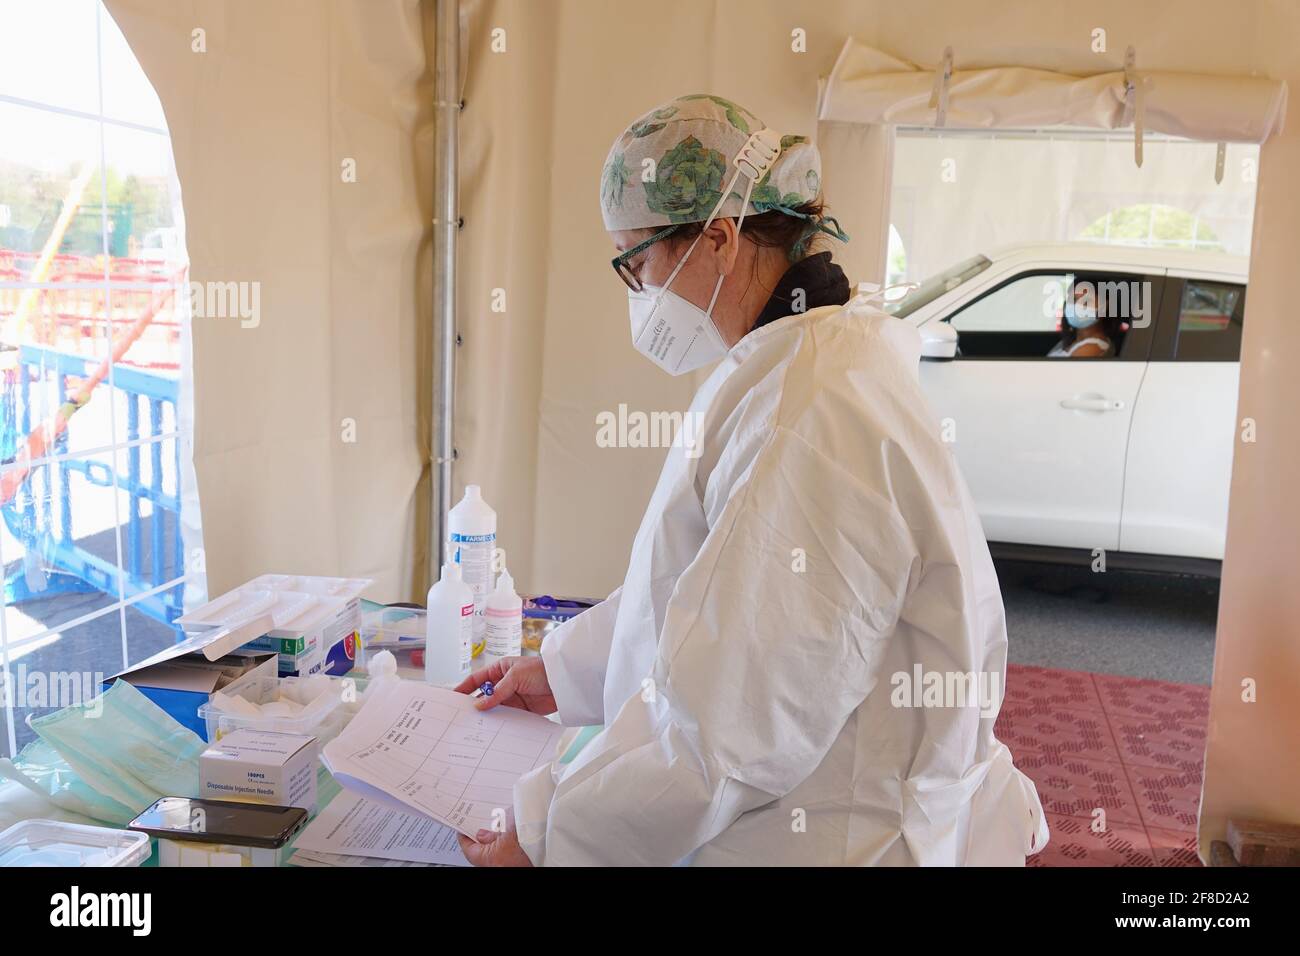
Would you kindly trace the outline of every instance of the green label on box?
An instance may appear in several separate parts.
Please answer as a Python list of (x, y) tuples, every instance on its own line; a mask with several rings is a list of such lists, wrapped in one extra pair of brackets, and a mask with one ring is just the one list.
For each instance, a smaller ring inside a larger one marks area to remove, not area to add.
[(304, 634), (293, 638), (273, 638), (265, 636), (254, 640), (245, 645), (246, 648), (275, 651), (279, 653), (293, 656), (303, 653), (306, 647), (306, 638)]

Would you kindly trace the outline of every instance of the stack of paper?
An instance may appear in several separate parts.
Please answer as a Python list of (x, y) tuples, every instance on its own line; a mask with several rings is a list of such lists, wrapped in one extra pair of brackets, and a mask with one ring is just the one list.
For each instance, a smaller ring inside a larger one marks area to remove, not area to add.
[(543, 717), (506, 706), (480, 712), (467, 696), (419, 682), (401, 681), (368, 701), (342, 734), (326, 745), (321, 758), (342, 786), (369, 799), (401, 811), (423, 814), (471, 837), (480, 829), (499, 829), (513, 803), (513, 785), (520, 776), (552, 759), (563, 728)]
[(295, 840), (295, 853), (292, 862), (298, 865), (341, 865), (362, 866), (407, 864), (424, 865), (468, 866), (454, 830), (424, 815), (401, 812), (368, 800), (354, 793), (344, 792), (337, 795)]

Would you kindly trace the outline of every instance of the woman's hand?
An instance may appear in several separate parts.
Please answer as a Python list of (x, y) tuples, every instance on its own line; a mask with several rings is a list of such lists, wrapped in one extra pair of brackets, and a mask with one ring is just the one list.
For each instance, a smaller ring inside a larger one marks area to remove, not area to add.
[(459, 833), (458, 838), (462, 851), (469, 862), (475, 866), (532, 867), (531, 860), (520, 846), (512, 812), (507, 815), (506, 829), (503, 833), (484, 828), (477, 831), (476, 839), (471, 839)]
[(475, 704), (478, 709), (485, 710), (502, 704), (542, 715), (548, 715), (556, 711), (557, 706), (547, 678), (544, 663), (540, 657), (507, 657), (472, 673), (455, 688), (458, 693), (470, 694), (488, 680), (494, 684), (493, 695), (476, 699)]

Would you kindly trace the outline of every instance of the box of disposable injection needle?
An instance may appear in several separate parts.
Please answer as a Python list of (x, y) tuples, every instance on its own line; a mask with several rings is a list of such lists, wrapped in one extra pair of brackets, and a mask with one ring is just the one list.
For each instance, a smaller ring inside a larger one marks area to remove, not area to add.
[(315, 812), (317, 800), (316, 762), (318, 747), (316, 737), (242, 729), (224, 735), (219, 742), (209, 746), (200, 756), (200, 797), (302, 807), (310, 814)]

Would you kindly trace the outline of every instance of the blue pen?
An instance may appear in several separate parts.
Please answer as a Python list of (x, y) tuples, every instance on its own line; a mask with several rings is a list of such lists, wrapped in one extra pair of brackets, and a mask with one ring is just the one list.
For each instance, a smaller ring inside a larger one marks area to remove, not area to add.
[(492, 682), (489, 681), (484, 683), (476, 690), (471, 694), (471, 698), (489, 697), (493, 695), (494, 689)]

